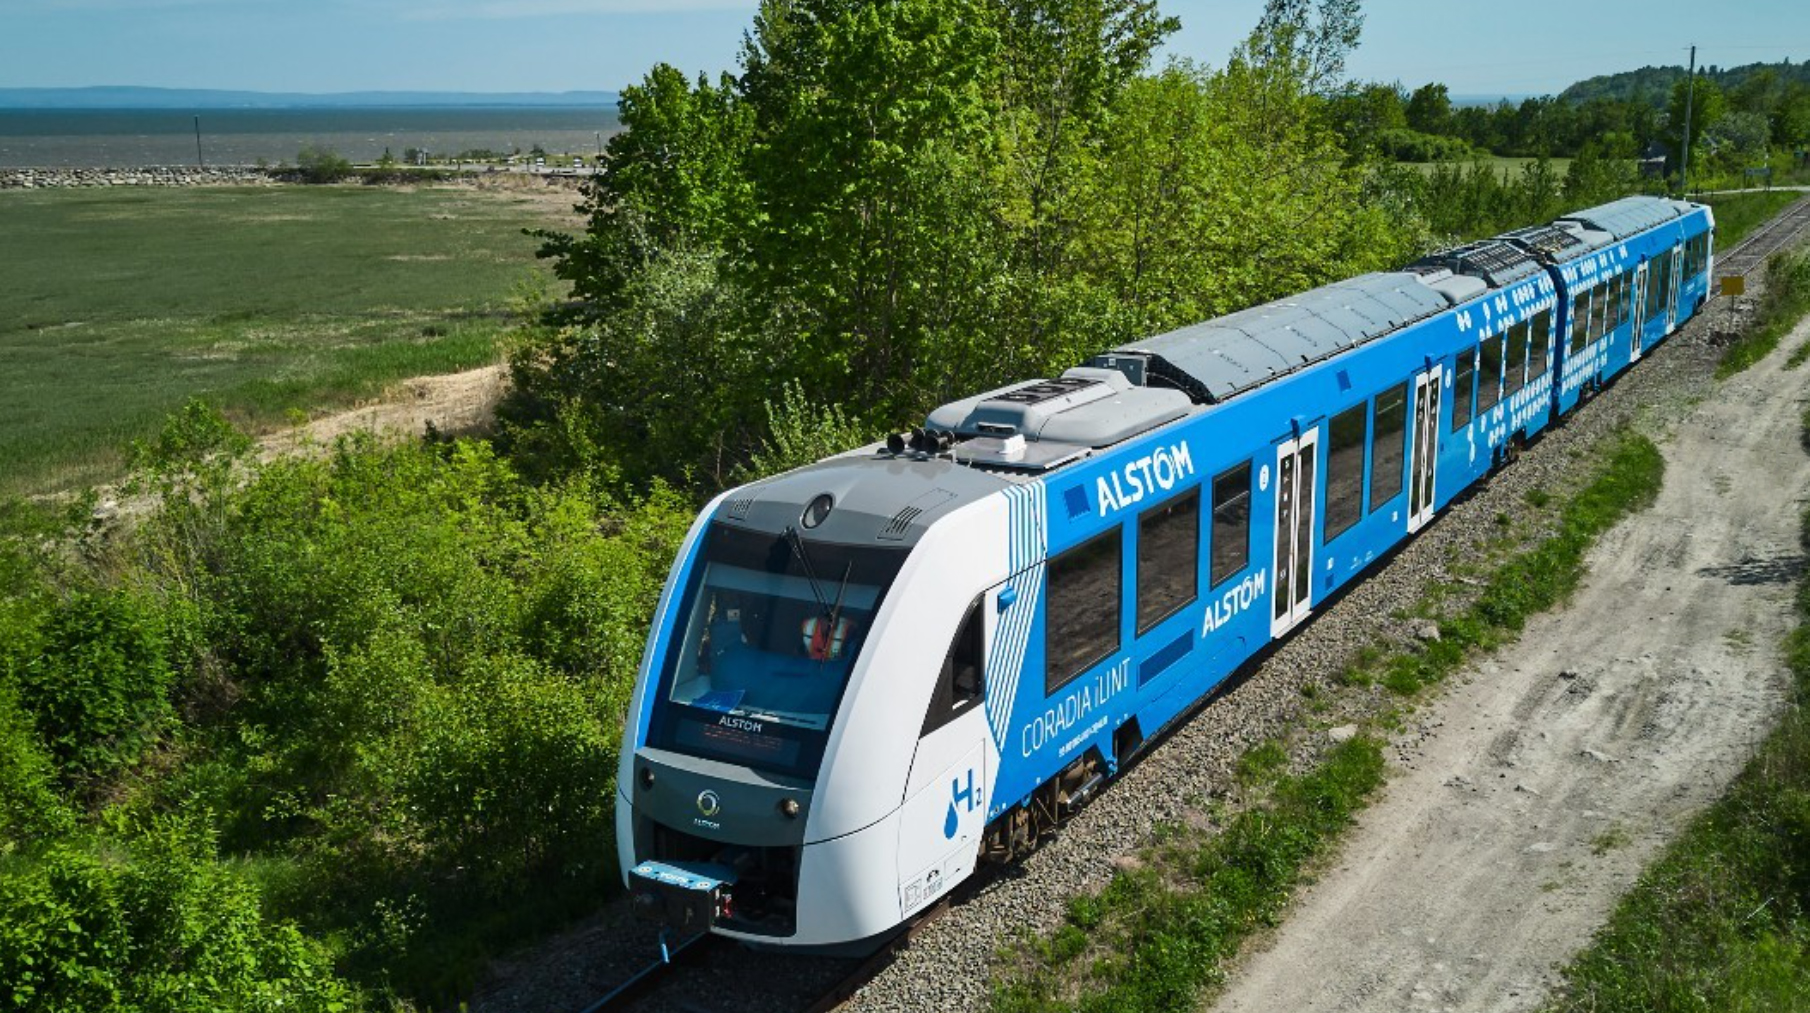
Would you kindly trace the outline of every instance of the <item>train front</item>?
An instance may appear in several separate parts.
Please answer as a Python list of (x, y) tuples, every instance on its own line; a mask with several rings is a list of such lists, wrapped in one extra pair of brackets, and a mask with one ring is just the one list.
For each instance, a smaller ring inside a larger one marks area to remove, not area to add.
[[(847, 455), (725, 494), (698, 518), (668, 579), (644, 655), (622, 748), (616, 819), (619, 856), (636, 913), (686, 936), (706, 930), (773, 947), (861, 949), (893, 930), (909, 912), (900, 895), (901, 849), (915, 850), (899, 820), (935, 679), (970, 600), (1005, 568), (996, 551), (961, 552), (962, 508), (998, 490), (999, 481), (948, 461)], [(985, 811), (962, 815), (957, 834), (947, 834), (939, 808), (936, 841), (973, 851), (983, 829)]]

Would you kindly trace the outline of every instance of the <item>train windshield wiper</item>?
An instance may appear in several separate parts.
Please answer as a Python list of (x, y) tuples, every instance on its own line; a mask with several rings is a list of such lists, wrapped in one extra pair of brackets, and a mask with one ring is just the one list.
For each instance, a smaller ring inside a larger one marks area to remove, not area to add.
[(789, 525), (785, 530), (785, 538), (795, 557), (800, 563), (812, 594), (818, 605), (827, 617), (833, 613), (831, 605), (820, 589), (813, 567), (809, 559), (802, 540), (795, 527)]

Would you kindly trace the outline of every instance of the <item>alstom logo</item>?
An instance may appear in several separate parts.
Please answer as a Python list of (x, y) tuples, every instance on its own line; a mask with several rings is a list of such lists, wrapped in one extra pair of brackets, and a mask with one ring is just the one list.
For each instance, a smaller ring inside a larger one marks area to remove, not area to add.
[(1097, 495), (1099, 516), (1104, 517), (1115, 511), (1140, 502), (1147, 497), (1171, 490), (1179, 483), (1195, 473), (1188, 442), (1182, 441), (1168, 447), (1163, 447), (1097, 479)]

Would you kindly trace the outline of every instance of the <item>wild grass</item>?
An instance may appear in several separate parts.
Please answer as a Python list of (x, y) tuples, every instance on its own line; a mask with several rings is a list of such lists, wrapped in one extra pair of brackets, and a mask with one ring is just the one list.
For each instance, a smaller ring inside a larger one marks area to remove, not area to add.
[[(1784, 642), (1784, 655), (1795, 682), (1788, 712), (1723, 798), (1689, 827), (1628, 893), (1589, 947), (1565, 970), (1566, 992), (1548, 1008), (1555, 1013), (1678, 1013), (1701, 1010), (1774, 1011), (1810, 1009), (1810, 716), (1803, 707), (1810, 694), (1810, 578), (1801, 578), (1796, 598), (1797, 626)], [(1810, 545), (1810, 514), (1802, 520), (1802, 539)]]
[[(1386, 775), (1380, 738), (1364, 733), (1330, 748), (1305, 773), (1289, 774), (1286, 744), (1269, 739), (1250, 750), (1238, 763), (1239, 781), (1261, 800), (1234, 816), (1221, 834), (1181, 831), (1144, 850), (1138, 862), (1115, 873), (1102, 893), (1073, 898), (1062, 924), (1049, 934), (1028, 938), (1006, 953), (991, 996), (994, 1013), (1191, 1010), (1199, 1007), (1202, 991), (1223, 981), (1225, 966), (1251, 931), (1276, 922), (1294, 888), (1329, 849)], [(1375, 648), (1363, 650), (1345, 682), (1380, 682), (1405, 695), (1415, 693), (1453, 669), (1473, 651), (1487, 649), (1514, 637), (1530, 615), (1564, 600), (1580, 582), (1585, 549), (1618, 519), (1653, 502), (1663, 479), (1663, 460), (1654, 444), (1642, 435), (1624, 431), (1601, 447), (1603, 462), (1583, 490), (1562, 504), (1557, 532), (1493, 569), (1478, 600), (1456, 618), (1440, 622), (1441, 639), (1418, 650), (1389, 655)], [(1386, 710), (1374, 723), (1386, 731), (1395, 712)]]
[(1696, 199), (1712, 207), (1716, 223), (1715, 243), (1718, 251), (1727, 251), (1761, 225), (1806, 195), (1796, 191), (1774, 190), (1749, 193), (1705, 196)]
[[(1810, 251), (1776, 253), (1767, 263), (1766, 283), (1757, 318), (1751, 328), (1726, 349), (1717, 368), (1717, 377), (1725, 378), (1752, 366), (1770, 354), (1810, 311)], [(1798, 366), (1810, 352), (1810, 348), (1799, 348), (1792, 353), (1787, 366)]]
[(0, 449), (0, 497), (83, 485), (119, 474), (123, 447), (150, 434), (190, 396), (204, 395), (242, 423), (266, 424), (366, 397), (404, 376), (466, 369), (495, 360), (512, 286), (532, 272), (534, 242), (521, 229), (549, 222), (542, 205), (466, 189), (409, 189), (350, 186), (12, 191), (0, 195), (0, 248), (7, 251), (7, 281), (0, 292)]

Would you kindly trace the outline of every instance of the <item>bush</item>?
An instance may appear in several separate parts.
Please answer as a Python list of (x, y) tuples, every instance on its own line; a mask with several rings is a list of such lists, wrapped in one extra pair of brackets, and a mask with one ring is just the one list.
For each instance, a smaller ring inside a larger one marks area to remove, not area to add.
[(1430, 162), (1467, 160), (1476, 153), (1467, 142), (1455, 137), (1429, 134), (1406, 128), (1386, 128), (1376, 132), (1376, 142), (1380, 151), (1390, 159), (1406, 162)]
[(330, 183), (342, 180), (351, 175), (352, 169), (350, 162), (331, 149), (316, 145), (310, 145), (302, 149), (297, 156), (297, 167), (303, 181), (311, 183)]
[(105, 776), (135, 762), (174, 716), (169, 695), (175, 676), (168, 655), (169, 640), (165, 616), (155, 601), (132, 591), (94, 591), (73, 593), (51, 610), (42, 627), (40, 654), (22, 667), (19, 690), (24, 707), (34, 716), (38, 732), (67, 777)]
[(357, 991), (333, 975), (329, 951), (304, 937), (293, 925), (266, 923), (257, 891), (214, 857), (212, 837), (195, 821), (167, 818), (133, 830), (127, 843), (105, 838), (63, 841), (35, 856), (6, 858), (0, 866), (0, 1010), (70, 1013), (115, 1009), (160, 1013), (203, 1009), (221, 1011), (316, 1011), (338, 1013), (361, 1005)]

